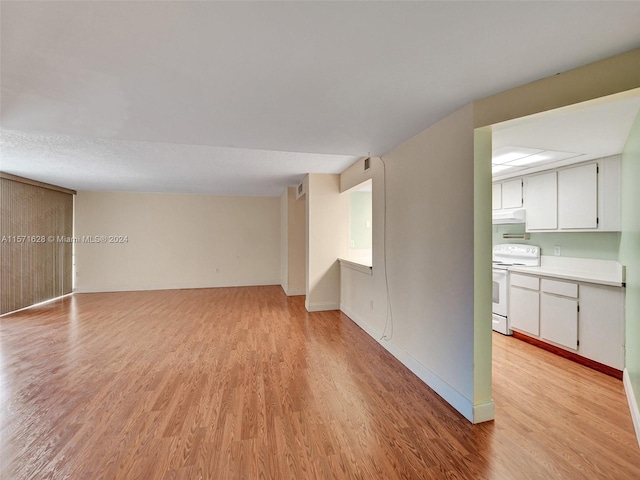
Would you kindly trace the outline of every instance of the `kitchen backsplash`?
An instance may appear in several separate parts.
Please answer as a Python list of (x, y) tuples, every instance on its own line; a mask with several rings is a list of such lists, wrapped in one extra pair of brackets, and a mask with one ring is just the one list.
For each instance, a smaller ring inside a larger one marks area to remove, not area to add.
[(504, 243), (516, 243), (536, 245), (541, 246), (541, 255), (554, 255), (556, 245), (560, 247), (560, 255), (564, 257), (589, 258), (607, 260), (618, 260), (618, 255), (621, 236), (621, 232), (577, 232), (573, 233), (559, 232), (531, 233), (529, 240), (509, 239), (502, 239), (503, 233), (524, 233), (525, 224), (510, 224), (508, 225), (493, 225), (493, 245)]

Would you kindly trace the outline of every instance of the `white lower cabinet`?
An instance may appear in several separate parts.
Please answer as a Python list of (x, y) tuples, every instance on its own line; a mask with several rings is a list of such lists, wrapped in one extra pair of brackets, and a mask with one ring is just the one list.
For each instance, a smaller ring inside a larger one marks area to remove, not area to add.
[(579, 350), (580, 354), (593, 360), (620, 370), (624, 368), (625, 345), (624, 318), (625, 293), (623, 288), (610, 286), (590, 284), (581, 284), (580, 289), (580, 328), (579, 332), (580, 340)]
[(509, 292), (509, 314), (510, 328), (545, 342), (573, 351), (579, 355), (597, 362), (620, 370), (624, 369), (624, 288), (620, 287), (565, 281), (535, 276), (510, 273)]
[(544, 339), (564, 346), (574, 350), (578, 350), (578, 300), (542, 292), (540, 299), (540, 336)]
[(540, 307), (540, 336), (545, 340), (576, 350), (578, 349), (578, 284), (574, 283), (543, 278), (541, 282)]
[(535, 277), (523, 276), (525, 275), (510, 274), (509, 305), (509, 319), (511, 328), (536, 336), (539, 336), (539, 279)]

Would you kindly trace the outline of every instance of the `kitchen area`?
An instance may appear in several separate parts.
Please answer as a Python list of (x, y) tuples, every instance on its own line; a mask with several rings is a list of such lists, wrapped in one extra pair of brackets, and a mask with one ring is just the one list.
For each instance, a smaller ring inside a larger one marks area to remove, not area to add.
[(493, 298), (492, 325), (496, 334), (509, 335), (620, 379), (625, 365), (625, 267), (619, 261), (622, 201), (621, 189), (623, 149), (631, 127), (640, 109), (640, 95), (624, 97), (515, 120), (494, 126), (492, 166)]

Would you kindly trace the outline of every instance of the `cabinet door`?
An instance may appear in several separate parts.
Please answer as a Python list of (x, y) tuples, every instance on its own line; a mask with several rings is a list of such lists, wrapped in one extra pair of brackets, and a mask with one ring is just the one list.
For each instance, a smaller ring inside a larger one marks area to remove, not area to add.
[(577, 350), (578, 346), (578, 314), (577, 307), (578, 303), (576, 299), (557, 296), (543, 292), (540, 297), (540, 334), (543, 339)]
[(502, 207), (502, 191), (501, 189), (502, 185), (498, 183), (499, 184), (493, 184), (492, 187), (492, 209), (495, 210), (500, 210)]
[(535, 336), (539, 336), (539, 295), (538, 291), (530, 290), (517, 287), (510, 287), (509, 310), (509, 316), (510, 328), (518, 330)]
[(557, 217), (557, 172), (554, 171), (546, 173), (527, 177), (525, 194), (526, 208), (526, 230), (554, 230), (558, 228)]
[(620, 155), (599, 160), (598, 191), (599, 231), (621, 231), (621, 160)]
[(518, 180), (513, 180), (502, 183), (502, 209), (517, 208), (522, 207), (522, 179), (516, 179)]
[(598, 193), (597, 164), (593, 163), (565, 169), (558, 171), (558, 220), (560, 229), (596, 229), (598, 225)]
[(591, 284), (580, 284), (580, 322), (579, 335), (580, 341), (579, 354), (593, 360), (620, 370), (624, 369), (625, 345), (624, 311), (625, 299), (625, 288)]

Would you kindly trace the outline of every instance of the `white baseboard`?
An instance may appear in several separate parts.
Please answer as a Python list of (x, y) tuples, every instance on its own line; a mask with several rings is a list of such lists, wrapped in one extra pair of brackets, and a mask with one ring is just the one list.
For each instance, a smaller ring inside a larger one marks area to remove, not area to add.
[(638, 404), (628, 371), (625, 367), (623, 374), (623, 383), (625, 390), (634, 427), (639, 446), (640, 446), (640, 410)]
[(474, 406), (472, 401), (463, 395), (433, 372), (391, 341), (382, 340), (382, 333), (374, 328), (343, 305), (341, 305), (340, 309), (368, 334), (384, 347), (388, 351), (419, 378), (472, 423), (480, 423), (494, 419), (494, 405), (493, 401), (483, 404)]
[(489, 421), (494, 420), (495, 416), (495, 405), (493, 401), (487, 402), (482, 404), (474, 405), (473, 410), (473, 424), (481, 423)]
[(321, 302), (319, 303), (305, 303), (305, 306), (308, 312), (316, 312), (323, 311), (340, 310), (340, 304), (333, 302)]
[(276, 286), (280, 284), (279, 281), (269, 281), (265, 282), (236, 282), (232, 284), (162, 284), (139, 286), (112, 286), (108, 285), (104, 286), (76, 287), (72, 293), (104, 293), (119, 292), (142, 291), (165, 290), (194, 289), (220, 288), (254, 286)]

